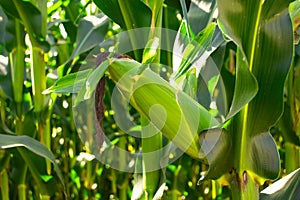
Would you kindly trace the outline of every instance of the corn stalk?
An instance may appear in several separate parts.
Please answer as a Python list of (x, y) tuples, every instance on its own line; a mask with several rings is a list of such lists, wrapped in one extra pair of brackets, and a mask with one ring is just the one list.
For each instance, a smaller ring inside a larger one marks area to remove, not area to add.
[[(32, 24), (26, 10), (25, 4), (14, 0), (14, 3), (17, 9), (27, 31), (29, 36), (30, 42), (31, 73), (33, 93), (34, 106), (34, 110), (36, 114), (37, 119), (38, 133), (41, 143), (48, 147), (50, 150), (50, 143), (51, 139), (50, 134), (50, 121), (49, 116), (45, 116), (46, 104), (45, 95), (41, 93), (46, 89), (46, 70), (44, 58), (44, 51), (47, 47), (45, 42), (47, 21), (47, 3), (44, 1), (35, 1), (31, 3), (37, 7), (33, 8), (36, 9), (36, 24)], [(49, 161), (46, 161), (47, 167), (47, 172), (51, 175), (51, 165)]]
[[(15, 132), (18, 136), (23, 134), (23, 128), (24, 114), (22, 110), (23, 96), (23, 86), (24, 80), (25, 64), (24, 59), (25, 61), (25, 42), (24, 27), (18, 19), (14, 19), (15, 28), (16, 46), (10, 54), (10, 60), (12, 72), (12, 80), (14, 99), (16, 107), (16, 128)], [(18, 184), (18, 192), (20, 200), (26, 199), (26, 176), (28, 168), (26, 164), (25, 164), (19, 168), (21, 173), (17, 180)], [(7, 172), (4, 171), (3, 173), (7, 176)]]

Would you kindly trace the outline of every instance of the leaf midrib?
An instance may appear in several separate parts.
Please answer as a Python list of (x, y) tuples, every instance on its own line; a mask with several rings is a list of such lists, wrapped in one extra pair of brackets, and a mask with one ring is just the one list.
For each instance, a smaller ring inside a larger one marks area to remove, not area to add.
[(261, 14), (263, 4), (262, 0), (260, 0), (260, 5), (258, 11), (258, 12), (255, 24), (254, 33), (252, 44), (250, 57), (249, 64), (249, 69), (251, 73), (253, 69), (253, 63), (255, 52), (255, 48), (257, 40), (258, 31), (260, 22)]
[[(242, 134), (240, 158), (240, 165), (238, 166), (242, 166), (247, 163), (242, 158), (247, 159), (247, 156), (245, 156), (248, 146), (246, 144), (245, 146), (248, 134), (247, 136), (247, 121), (249, 108), (249, 104), (248, 102), (245, 106), (243, 116), (243, 127)], [(256, 44), (260, 21), (262, 8), (263, 4), (263, 0), (260, 0), (259, 5), (259, 7), (253, 33), (253, 38), (252, 42), (251, 51), (249, 62), (249, 70), (252, 74), (253, 68), (253, 66), (255, 51)]]

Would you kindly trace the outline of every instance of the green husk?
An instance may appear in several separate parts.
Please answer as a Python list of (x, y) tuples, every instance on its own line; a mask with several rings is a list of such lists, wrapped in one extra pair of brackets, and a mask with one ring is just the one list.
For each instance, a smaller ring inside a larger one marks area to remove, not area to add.
[(111, 59), (110, 62), (109, 72), (111, 77), (116, 83), (117, 87), (122, 91), (125, 96), (130, 102), (133, 107), (144, 117), (153, 123), (163, 134), (166, 137), (178, 146), (181, 150), (185, 152), (193, 158), (202, 159), (207, 156), (201, 150), (198, 135), (201, 131), (218, 125), (217, 121), (207, 110), (186, 94), (178, 89), (176, 89), (149, 68), (141, 67), (141, 64), (135, 61), (127, 59)]

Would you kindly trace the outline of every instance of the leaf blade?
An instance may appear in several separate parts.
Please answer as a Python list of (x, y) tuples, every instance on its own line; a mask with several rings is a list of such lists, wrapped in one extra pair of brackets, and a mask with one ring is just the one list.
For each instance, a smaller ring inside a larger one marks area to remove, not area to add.
[(29, 150), (38, 155), (47, 159), (52, 163), (57, 174), (60, 180), (64, 187), (65, 187), (61, 172), (55, 160), (55, 158), (51, 151), (46, 147), (36, 140), (30, 137), (26, 136), (14, 136), (2, 134), (0, 134), (0, 148), (5, 149), (19, 147), (23, 147)]

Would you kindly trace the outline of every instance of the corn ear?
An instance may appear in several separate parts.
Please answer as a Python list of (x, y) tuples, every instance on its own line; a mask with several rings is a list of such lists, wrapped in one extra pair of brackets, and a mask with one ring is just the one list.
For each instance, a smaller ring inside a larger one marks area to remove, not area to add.
[(117, 59), (111, 58), (108, 70), (111, 77), (116, 83), (116, 85), (122, 92), (133, 107), (143, 116), (153, 123), (157, 129), (161, 131), (164, 135), (182, 150), (192, 157), (199, 159), (203, 159), (205, 155), (203, 151), (201, 151), (198, 133), (204, 130), (218, 125), (217, 121), (208, 111), (189, 96), (183, 92), (171, 86), (170, 84), (148, 68), (144, 68), (141, 64), (133, 60), (127, 59)]

